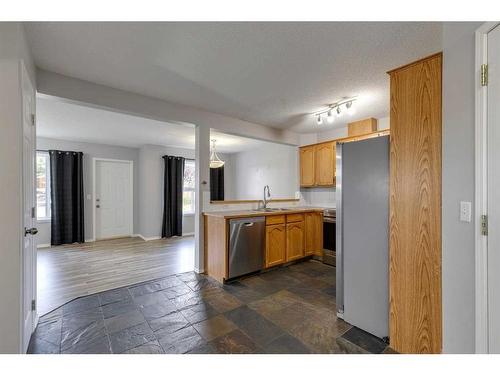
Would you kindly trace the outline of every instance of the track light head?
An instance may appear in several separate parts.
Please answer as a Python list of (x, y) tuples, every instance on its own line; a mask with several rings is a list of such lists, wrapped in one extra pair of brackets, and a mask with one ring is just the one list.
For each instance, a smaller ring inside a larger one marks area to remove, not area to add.
[(334, 122), (334, 117), (333, 117), (331, 109), (330, 109), (327, 114), (327, 122), (331, 124), (332, 123)]
[(323, 121), (321, 115), (322, 114), (318, 114), (317, 119), (317, 124), (320, 125), (324, 122)]
[(355, 113), (354, 104), (353, 106), (353, 101), (350, 101), (345, 104), (347, 112), (349, 115), (353, 115)]

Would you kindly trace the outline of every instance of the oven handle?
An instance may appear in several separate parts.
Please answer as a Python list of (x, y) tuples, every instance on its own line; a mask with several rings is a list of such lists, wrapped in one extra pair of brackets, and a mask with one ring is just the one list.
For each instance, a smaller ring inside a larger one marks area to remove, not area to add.
[(334, 218), (324, 217), (323, 220), (323, 222), (328, 223), (336, 223), (336, 218)]

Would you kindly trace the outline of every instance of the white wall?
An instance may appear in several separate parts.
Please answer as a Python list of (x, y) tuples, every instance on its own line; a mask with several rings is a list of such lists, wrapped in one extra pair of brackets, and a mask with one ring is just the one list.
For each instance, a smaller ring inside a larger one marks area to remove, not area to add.
[(474, 353), (475, 328), (474, 326), (475, 314), (474, 310), (475, 296), (474, 221), (470, 223), (459, 222), (459, 204), (461, 200), (474, 202), (474, 96), (475, 92), (474, 79), (475, 70), (474, 63), (475, 50), (474, 33), (481, 23), (445, 23), (443, 30), (443, 135), (442, 165), (443, 169), (442, 185), (442, 269), (443, 319), (443, 350), (447, 353)]
[(21, 353), (22, 341), (21, 337), (22, 295), (22, 267), (21, 248), (23, 235), (22, 230), (23, 226), (21, 213), (23, 209), (22, 194), (22, 105), (20, 83), (20, 62), (23, 61), (35, 86), (35, 70), (26, 41), (22, 25), (18, 23), (0, 23), (0, 205), (1, 209), (0, 218), (0, 290), (0, 345), (0, 353)]
[[(194, 159), (195, 151), (187, 149), (149, 145), (144, 145), (139, 150), (139, 178), (140, 182), (139, 189), (139, 233), (146, 239), (160, 238), (161, 234), (161, 230), (163, 214), (163, 190), (164, 166), (162, 156), (167, 155), (171, 155)], [(189, 234), (194, 233), (194, 215), (185, 215), (183, 218), (183, 234)]]
[[(194, 150), (152, 145), (145, 145), (139, 149), (117, 146), (53, 139), (38, 137), (37, 142), (37, 149), (45, 150), (52, 149), (79, 151), (84, 152), (84, 184), (85, 206), (84, 210), (85, 232), (86, 241), (94, 240), (93, 227), (92, 199), (87, 199), (87, 194), (92, 194), (93, 179), (92, 166), (93, 157), (125, 160), (132, 160), (134, 165), (134, 234), (140, 235), (146, 239), (160, 238), (161, 234), (161, 227), (163, 211), (163, 155), (174, 155), (194, 159)], [(50, 244), (50, 222), (38, 222), (39, 232), (37, 236), (39, 246)], [(184, 215), (183, 220), (183, 234), (194, 234), (194, 215)]]
[(227, 167), (225, 164), (225, 185), (228, 184), (229, 189), (225, 194), (225, 199), (230, 200), (235, 199), (239, 200), (258, 199), (263, 199), (263, 189), (265, 185), (269, 185), (271, 192), (271, 198), (295, 198), (296, 193), (299, 185), (298, 178), (298, 147), (279, 144), (265, 143), (263, 145), (250, 150), (224, 155), (227, 161)]
[[(93, 158), (103, 158), (125, 160), (132, 160), (134, 172), (133, 180), (134, 186), (133, 203), (133, 225), (134, 233), (137, 232), (139, 225), (139, 207), (138, 203), (139, 199), (139, 175), (138, 171), (139, 163), (139, 150), (135, 148), (123, 147), (119, 146), (80, 142), (37, 137), (37, 150), (43, 150), (56, 149), (70, 151), (80, 151), (84, 153), (83, 162), (84, 190), (84, 220), (85, 240), (89, 241), (95, 238), (93, 231), (93, 201), (92, 196), (93, 182)], [(38, 223), (41, 232), (38, 236), (38, 245), (50, 244), (50, 222)], [(91, 195), (89, 200), (87, 195)]]

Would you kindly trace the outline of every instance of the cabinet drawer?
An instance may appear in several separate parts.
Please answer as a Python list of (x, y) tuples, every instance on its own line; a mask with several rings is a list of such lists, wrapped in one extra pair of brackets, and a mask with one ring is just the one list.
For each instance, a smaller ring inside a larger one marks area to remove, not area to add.
[(287, 223), (295, 222), (299, 222), (304, 221), (304, 214), (300, 213), (301, 214), (290, 214), (286, 216), (286, 219)]
[(285, 215), (269, 215), (271, 216), (266, 216), (266, 225), (284, 224), (285, 222)]

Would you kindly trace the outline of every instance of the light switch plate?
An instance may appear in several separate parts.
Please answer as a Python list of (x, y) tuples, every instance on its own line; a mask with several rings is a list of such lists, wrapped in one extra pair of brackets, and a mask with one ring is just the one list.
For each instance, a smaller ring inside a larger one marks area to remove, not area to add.
[(91, 200), (91, 194), (87, 194), (87, 200)]
[(465, 222), (471, 222), (471, 202), (465, 201), (461, 201), (460, 204), (460, 221)]

